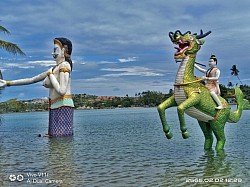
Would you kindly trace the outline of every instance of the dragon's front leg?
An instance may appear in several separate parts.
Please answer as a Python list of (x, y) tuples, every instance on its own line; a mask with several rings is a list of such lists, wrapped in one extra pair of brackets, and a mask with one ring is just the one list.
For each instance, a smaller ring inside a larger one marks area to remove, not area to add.
[(170, 131), (169, 125), (167, 123), (165, 114), (165, 110), (168, 108), (175, 106), (177, 106), (174, 96), (172, 96), (158, 106), (158, 110), (161, 121), (163, 127), (163, 131), (164, 131), (167, 138), (170, 139), (171, 139), (173, 135), (172, 134)]
[(184, 115), (185, 110), (199, 103), (200, 99), (200, 95), (197, 93), (193, 93), (192, 95), (177, 107), (178, 115), (180, 123), (180, 126), (182, 133), (183, 138), (186, 139), (189, 137), (189, 134), (188, 134), (186, 125)]

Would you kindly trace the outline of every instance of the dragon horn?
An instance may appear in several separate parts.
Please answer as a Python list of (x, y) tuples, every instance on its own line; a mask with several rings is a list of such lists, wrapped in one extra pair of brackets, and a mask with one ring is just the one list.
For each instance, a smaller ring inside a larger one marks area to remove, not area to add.
[(177, 35), (182, 35), (183, 37), (183, 35), (180, 30), (176, 30), (178, 31), (175, 31), (174, 35), (174, 39), (176, 39)]
[(203, 31), (201, 30), (200, 34), (196, 36), (196, 39), (200, 39), (205, 37), (211, 33), (211, 31), (206, 32), (208, 33), (203, 34)]
[(173, 32), (169, 32), (169, 36), (172, 42), (174, 40), (173, 35), (175, 34)]
[(169, 36), (173, 42), (175, 40), (177, 35), (179, 34), (182, 35), (181, 31), (180, 30), (176, 30), (178, 31), (175, 31), (175, 33), (171, 32), (169, 32)]
[(183, 34), (183, 36), (187, 34), (191, 34), (191, 31), (187, 31), (187, 32)]

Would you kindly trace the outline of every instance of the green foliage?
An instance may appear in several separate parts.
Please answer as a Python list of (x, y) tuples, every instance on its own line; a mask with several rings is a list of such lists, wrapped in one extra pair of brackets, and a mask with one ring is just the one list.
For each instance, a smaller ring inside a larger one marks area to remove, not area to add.
[(246, 98), (249, 102), (250, 100), (250, 86), (249, 86), (245, 84), (246, 85), (240, 85), (240, 89), (241, 89), (245, 97), (245, 100)]
[(89, 95), (84, 94), (84, 96), (81, 94), (76, 94), (73, 99), (75, 104), (76, 108), (82, 107), (83, 108), (89, 107), (98, 108), (104, 108), (125, 107), (142, 107), (147, 106), (152, 107), (157, 106), (173, 94), (173, 90), (171, 89), (170, 88), (169, 94), (162, 94), (161, 92), (151, 91), (146, 91), (141, 93), (137, 93), (136, 92), (135, 97), (129, 97), (127, 93), (125, 97), (112, 97), (104, 96), (100, 97)]
[[(98, 109), (110, 108), (123, 107), (155, 107), (157, 106), (168, 98), (174, 94), (173, 89), (170, 89), (168, 94), (164, 94), (160, 92), (154, 91), (145, 91), (140, 93), (136, 93), (134, 97), (130, 97), (127, 95), (124, 97), (120, 97), (112, 96), (114, 97), (104, 96), (99, 96), (83, 94), (74, 94), (73, 97), (75, 108), (84, 109), (93, 109), (91, 108)], [(0, 103), (0, 113), (16, 112), (39, 111), (48, 111), (48, 102), (35, 102), (34, 100), (26, 101), (20, 101), (16, 99), (11, 99)], [(220, 84), (221, 96), (226, 99), (230, 98), (234, 96), (234, 88), (228, 88), (224, 85)], [(245, 100), (246, 99), (250, 101), (250, 86), (246, 85), (241, 85), (240, 88), (245, 96)]]
[(225, 98), (226, 100), (227, 98), (228, 90), (225, 85), (220, 84), (219, 86), (220, 88), (221, 93), (221, 97)]
[(0, 113), (19, 112), (36, 111), (43, 111), (48, 110), (48, 103), (35, 103), (24, 101), (20, 101), (16, 99), (10, 99), (10, 100), (3, 102), (0, 103)]
[[(25, 54), (17, 45), (10, 42), (5, 41), (1, 40), (0, 41), (0, 49), (3, 49), (10, 53), (14, 54), (14, 55), (18, 54), (22, 55), (26, 55)], [(2, 32), (6, 34), (10, 34), (10, 33), (7, 29), (0, 25), (0, 32)]]

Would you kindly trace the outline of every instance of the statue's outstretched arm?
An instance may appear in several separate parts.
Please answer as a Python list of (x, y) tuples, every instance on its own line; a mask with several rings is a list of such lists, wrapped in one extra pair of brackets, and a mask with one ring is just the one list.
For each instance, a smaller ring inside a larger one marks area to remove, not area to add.
[(207, 70), (200, 67), (196, 64), (194, 66), (195, 68), (203, 73), (206, 73)]
[(44, 72), (38, 75), (31, 78), (29, 78), (14, 80), (9, 81), (7, 80), (0, 80), (0, 88), (7, 86), (15, 86), (24, 85), (31, 84), (41, 81), (45, 79), (47, 75), (47, 71), (45, 72)]

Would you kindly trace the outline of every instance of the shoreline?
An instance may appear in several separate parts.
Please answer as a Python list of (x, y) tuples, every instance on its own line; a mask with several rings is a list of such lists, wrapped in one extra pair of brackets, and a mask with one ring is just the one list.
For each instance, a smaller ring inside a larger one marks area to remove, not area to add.
[[(111, 108), (109, 107), (105, 108), (101, 108), (85, 109), (74, 109), (80, 111), (84, 111), (99, 110), (107, 110), (122, 109), (127, 109), (142, 108), (154, 108), (158, 106), (153, 106), (155, 107), (117, 107)], [(26, 113), (32, 113), (45, 112), (49, 112), (48, 110), (45, 110), (41, 111), (26, 111), (16, 112), (12, 112), (0, 113), (0, 118), (2, 114), (11, 114)]]

